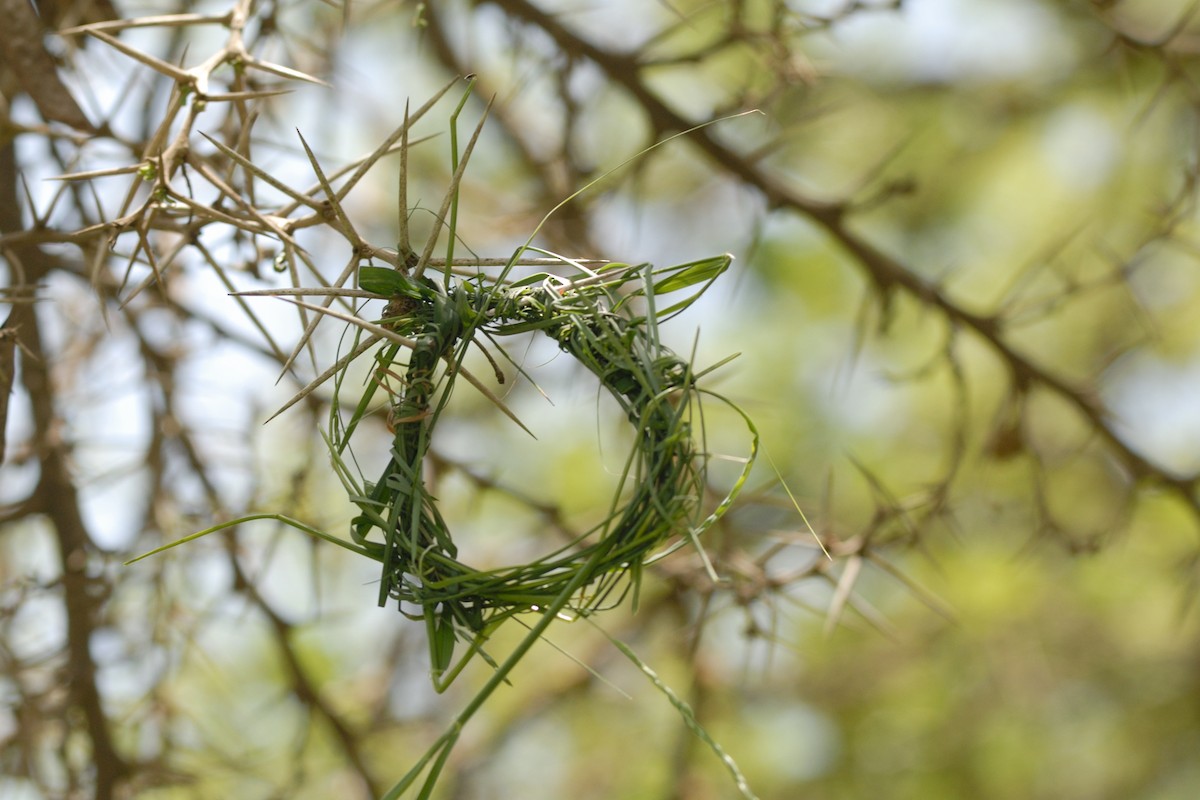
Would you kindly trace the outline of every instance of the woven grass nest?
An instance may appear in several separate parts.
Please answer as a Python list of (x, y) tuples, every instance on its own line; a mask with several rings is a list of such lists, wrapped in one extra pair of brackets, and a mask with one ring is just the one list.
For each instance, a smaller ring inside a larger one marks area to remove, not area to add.
[[(359, 286), (389, 300), (379, 325), (405, 341), (385, 344), (376, 355), (374, 388), (391, 378), (389, 425), (394, 434), (389, 460), (377, 481), (358, 486), (344, 473), (359, 513), (352, 525), (351, 536), (360, 551), (381, 563), (379, 604), (394, 598), (403, 614), (426, 621), (436, 687), (448, 684), (501, 620), (525, 612), (585, 615), (615, 603), (640, 582), (642, 566), (679, 545), (692, 542), (725, 511), (740, 488), (752, 458), (726, 498), (705, 515), (706, 455), (694, 437), (693, 422), (702, 392), (693, 366), (660, 343), (656, 325), (689, 306), (730, 263), (728, 255), (655, 272), (649, 265), (610, 264), (566, 277), (541, 273), (515, 283), (497, 283), (480, 276), (441, 284), (388, 268), (363, 267)], [(618, 403), (635, 431), (635, 444), (625, 464), (612, 513), (580, 539), (534, 561), (482, 571), (459, 560), (455, 542), (422, 478), (422, 466), (469, 344), (479, 336), (491, 339), (539, 331), (591, 372)], [(374, 393), (369, 388), (346, 426), (331, 417), (332, 448), (340, 453)], [(655, 307), (659, 297), (698, 285), (690, 297), (661, 309)], [(470, 650), (456, 665), (451, 663), (456, 640), (468, 640)]]

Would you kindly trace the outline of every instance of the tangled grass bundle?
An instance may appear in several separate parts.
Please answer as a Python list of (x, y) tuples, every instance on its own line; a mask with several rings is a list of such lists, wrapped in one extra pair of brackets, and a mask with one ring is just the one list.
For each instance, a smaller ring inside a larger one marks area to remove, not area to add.
[[(389, 427), (395, 432), (389, 459), (380, 479), (359, 489), (344, 470), (343, 477), (360, 512), (351, 529), (353, 541), (382, 565), (378, 602), (396, 599), (402, 612), (425, 621), (428, 629), (435, 687), (445, 688), (499, 622), (517, 613), (545, 611), (583, 615), (620, 601), (622, 578), (630, 572), (635, 590), (643, 564), (672, 541), (694, 541), (732, 502), (752, 462), (714, 512), (701, 516), (707, 477), (705, 455), (694, 440), (692, 421), (701, 393), (692, 366), (660, 344), (656, 323), (688, 306), (731, 261), (727, 255), (653, 273), (649, 266), (614, 264), (566, 278), (543, 273), (508, 285), (478, 277), (444, 286), (425, 279), (412, 280), (399, 270), (363, 266), (359, 286), (389, 299), (387, 316), (378, 324), (412, 342), (410, 349), (392, 342), (377, 353), (374, 379), (344, 428), (333, 414), (331, 447), (340, 454), (378, 387), (399, 376), (399, 389), (390, 392)], [(492, 338), (541, 331), (595, 375), (617, 401), (635, 430), (635, 444), (626, 462), (612, 513), (580, 539), (534, 562), (480, 571), (458, 560), (458, 548), (422, 478), (422, 465), (468, 346), (478, 336)], [(699, 284), (700, 288), (686, 300), (656, 312), (655, 297)], [(462, 638), (472, 643), (466, 656), (452, 667), (455, 642)], [(635, 313), (633, 301), (645, 298), (646, 314)]]

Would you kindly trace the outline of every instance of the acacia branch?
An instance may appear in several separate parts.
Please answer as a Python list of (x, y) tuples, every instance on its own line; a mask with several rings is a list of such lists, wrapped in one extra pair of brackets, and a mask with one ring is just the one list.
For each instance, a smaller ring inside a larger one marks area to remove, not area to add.
[[(29, 397), (34, 427), (33, 439), (39, 461), (40, 479), (24, 509), (44, 515), (52, 526), (61, 566), (61, 583), (66, 619), (66, 671), (69, 702), (82, 716), (92, 747), (91, 760), (94, 770), (94, 798), (104, 800), (114, 797), (129, 772), (129, 765), (116, 749), (97, 683), (97, 667), (90, 648), (106, 593), (87, 571), (97, 552), (81, 515), (80, 500), (69, 467), (70, 446), (61, 436), (57, 418), (57, 399), (50, 372), (50, 360), (43, 346), (40, 326), (32, 304), (22, 303), (12, 309), (10, 323), (24, 356), (21, 362), (22, 383)], [(0, 203), (0, 231), (12, 230), (20, 225), (14, 150), (11, 142), (0, 150), (0, 188), (6, 199)], [(26, 280), (37, 284), (52, 268), (52, 259), (34, 247), (13, 248), (26, 272)]]

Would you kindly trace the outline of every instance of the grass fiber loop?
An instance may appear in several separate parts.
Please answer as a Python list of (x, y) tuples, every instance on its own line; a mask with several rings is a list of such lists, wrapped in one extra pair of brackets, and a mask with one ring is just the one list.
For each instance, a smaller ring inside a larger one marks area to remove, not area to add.
[[(631, 586), (636, 590), (645, 560), (675, 541), (693, 541), (727, 508), (745, 478), (745, 472), (713, 514), (703, 515), (707, 457), (694, 438), (692, 416), (698, 412), (701, 392), (692, 366), (660, 343), (656, 324), (690, 304), (729, 263), (728, 255), (663, 270), (671, 275), (656, 283), (650, 266), (616, 264), (568, 278), (542, 273), (514, 284), (497, 284), (481, 275), (441, 286), (426, 278), (412, 279), (404, 271), (363, 266), (359, 285), (390, 300), (380, 325), (414, 342), (411, 348), (386, 343), (376, 355), (375, 375), (348, 425), (341, 426), (336, 407), (331, 417), (332, 449), (340, 454), (379, 385), (400, 384), (390, 394), (389, 427), (394, 433), (389, 460), (378, 480), (350, 496), (361, 512), (352, 524), (352, 540), (381, 564), (379, 604), (393, 598), (405, 615), (426, 620), (435, 684), (442, 689), (462, 668), (451, 664), (456, 639), (472, 643), (464, 660), (475, 654), (498, 623), (514, 614), (542, 610), (565, 598), (560, 614), (585, 615), (620, 602)], [(422, 477), (423, 464), (469, 343), (479, 336), (493, 339), (539, 330), (598, 378), (601, 385), (616, 399), (635, 431), (635, 445), (626, 462), (612, 512), (581, 539), (533, 562), (480, 571), (459, 560), (457, 547)], [(655, 297), (700, 283), (700, 288), (689, 299), (656, 313)], [(634, 311), (639, 297), (644, 313)]]

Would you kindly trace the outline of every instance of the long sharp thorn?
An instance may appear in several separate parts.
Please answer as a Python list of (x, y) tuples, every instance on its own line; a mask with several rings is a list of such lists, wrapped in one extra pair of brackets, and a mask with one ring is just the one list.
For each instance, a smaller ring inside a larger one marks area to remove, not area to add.
[(538, 438), (515, 414), (478, 379), (464, 367), (453, 362), (450, 357), (446, 356), (447, 361), (455, 372), (460, 374), (464, 377), (491, 402), (534, 439)]
[(441, 226), (446, 218), (451, 204), (457, 193), (458, 187), (476, 143), (486, 121), (493, 102), (489, 102), (472, 136), (463, 152), (462, 159), (452, 177), (450, 185), (438, 214), (434, 217), (434, 225), (420, 259), (413, 273), (415, 277), (420, 277), (428, 264), (439, 237)]
[(298, 306), (302, 307), (356, 326), (363, 330), (400, 345), (411, 348), (416, 347), (416, 342), (409, 338), (402, 336), (387, 328), (351, 315), (340, 312), (328, 307), (309, 303), (287, 297), (280, 297), (280, 299)]
[(371, 336), (351, 352), (341, 358), (330, 367), (315, 378), (268, 418), (265, 422), (269, 422), (287, 410), (308, 395), (352, 361), (378, 342), (379, 338)]

